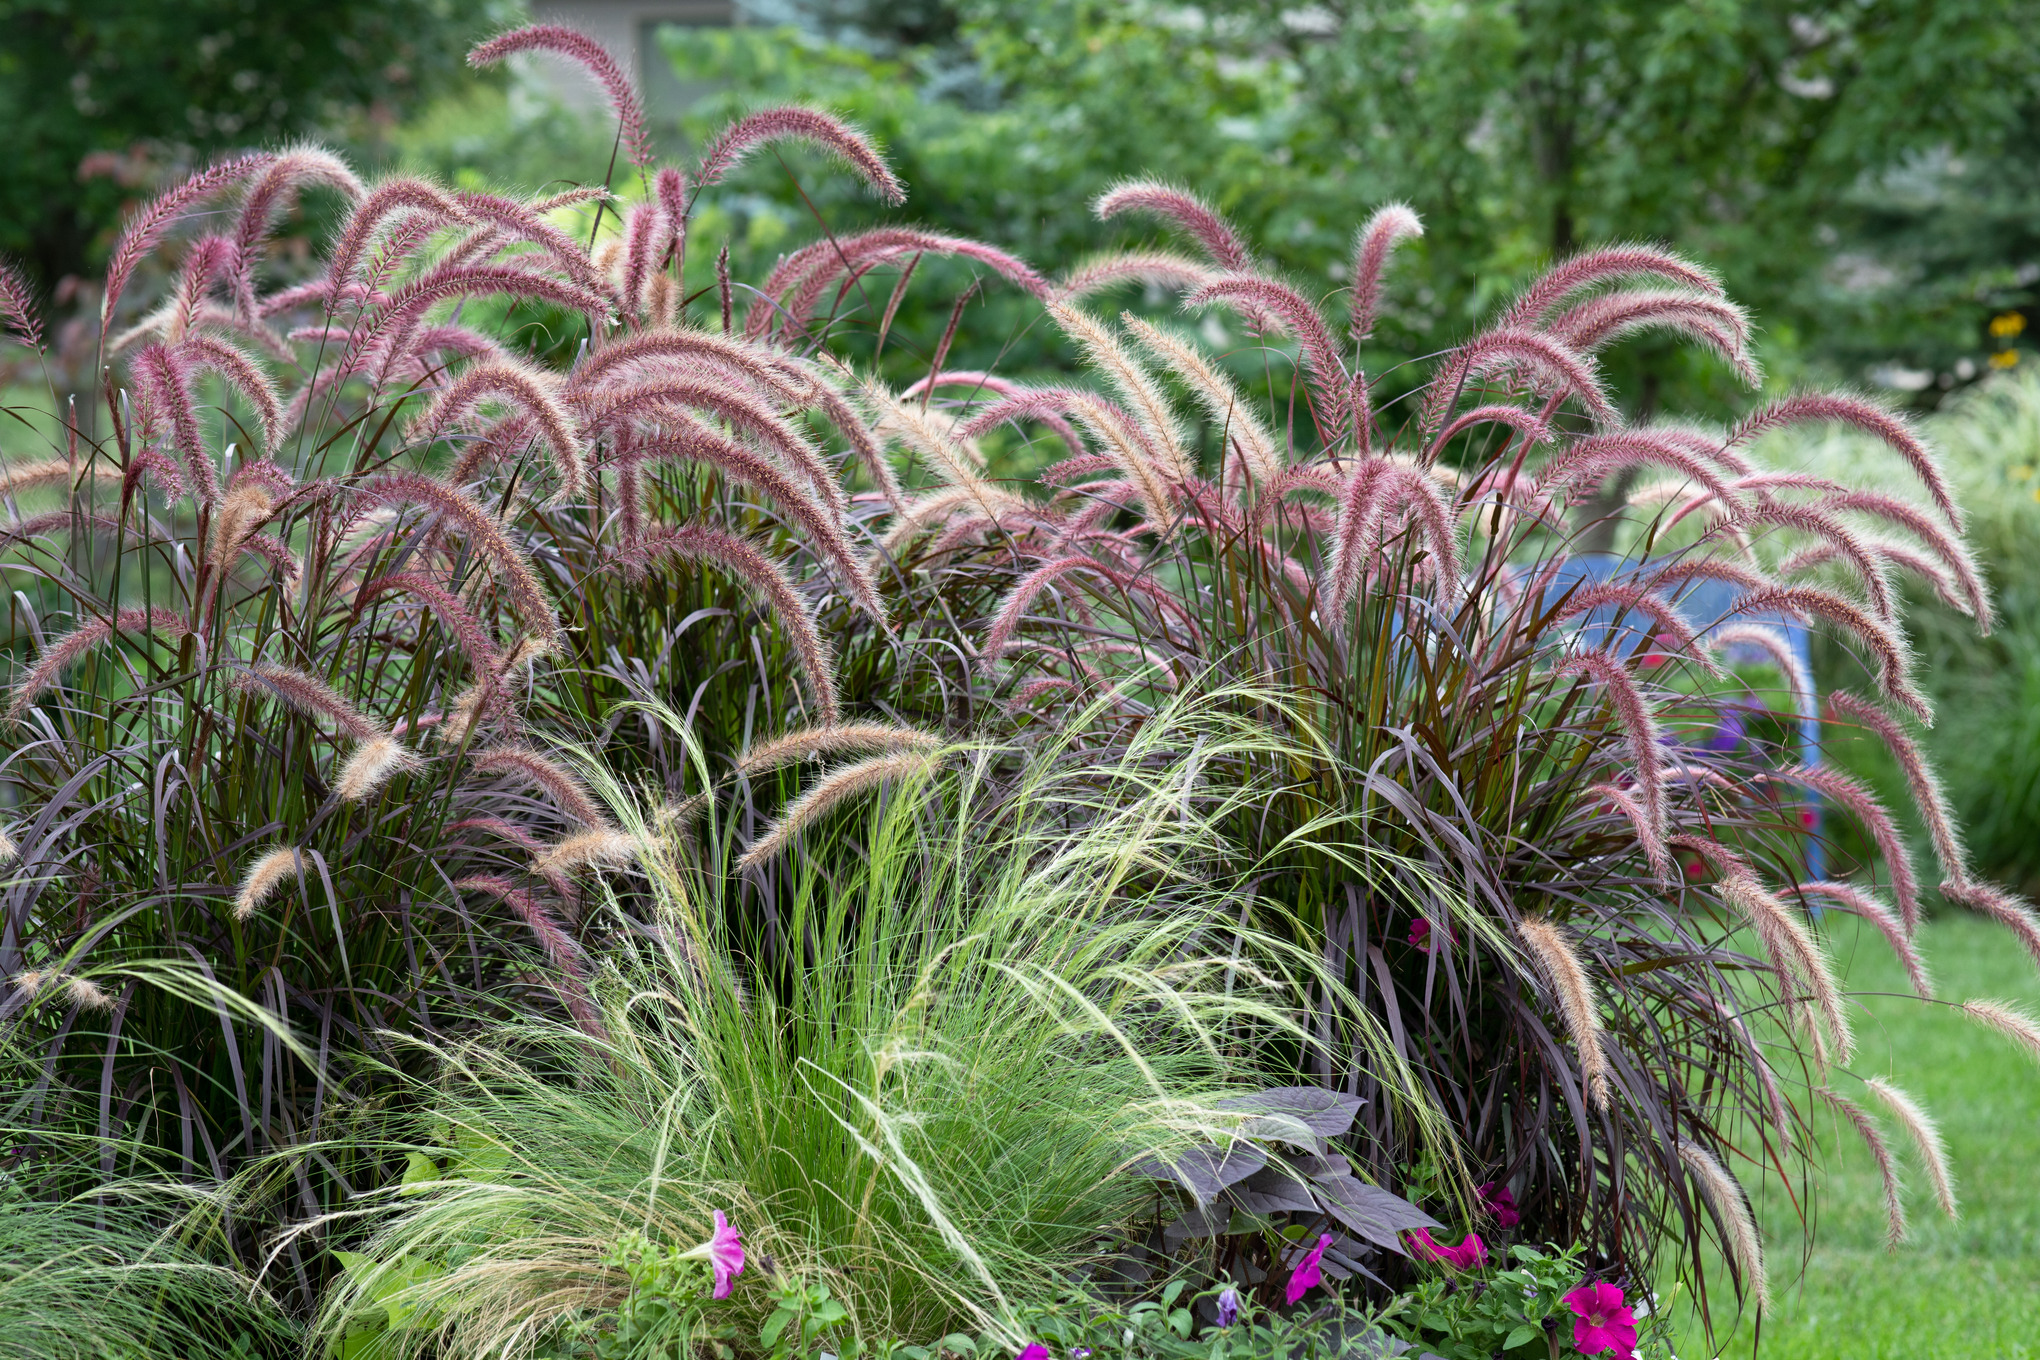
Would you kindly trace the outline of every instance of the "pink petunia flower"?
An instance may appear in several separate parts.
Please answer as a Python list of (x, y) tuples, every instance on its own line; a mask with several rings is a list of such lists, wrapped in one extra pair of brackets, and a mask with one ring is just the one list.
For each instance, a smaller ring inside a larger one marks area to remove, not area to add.
[(730, 1225), (723, 1211), (717, 1210), (713, 1215), (715, 1228), (710, 1240), (684, 1253), (682, 1259), (706, 1259), (714, 1275), (713, 1299), (720, 1300), (727, 1298), (732, 1291), (731, 1281), (744, 1270), (745, 1256), (739, 1232)]
[(1582, 1355), (1595, 1355), (1611, 1350), (1610, 1360), (1633, 1360), (1637, 1336), (1635, 1317), (1625, 1306), (1623, 1290), (1611, 1284), (1597, 1283), (1582, 1286), (1564, 1296), (1564, 1302), (1575, 1313), (1574, 1342), (1576, 1348)]
[(1286, 1288), (1286, 1301), (1292, 1305), (1298, 1302), (1308, 1290), (1319, 1285), (1323, 1281), (1320, 1266), (1321, 1259), (1333, 1240), (1330, 1235), (1322, 1235), (1315, 1246), (1306, 1254), (1292, 1273)]
[(1420, 1260), (1435, 1261), (1455, 1271), (1470, 1270), (1485, 1263), (1487, 1252), (1485, 1245), (1477, 1235), (1469, 1233), (1457, 1247), (1447, 1247), (1437, 1242), (1426, 1229), (1420, 1228), (1409, 1234), (1412, 1255)]
[(1049, 1360), (1049, 1351), (1041, 1342), (1032, 1342), (1019, 1352), (1017, 1360)]
[(1521, 1216), (1512, 1193), (1507, 1186), (1497, 1183), (1486, 1183), (1477, 1188), (1483, 1204), (1498, 1225), (1504, 1229), (1514, 1227), (1521, 1222)]

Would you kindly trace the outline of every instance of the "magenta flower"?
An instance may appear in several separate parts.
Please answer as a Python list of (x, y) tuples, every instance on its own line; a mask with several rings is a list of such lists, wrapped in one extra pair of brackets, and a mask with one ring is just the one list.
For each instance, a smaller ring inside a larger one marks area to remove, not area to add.
[(1447, 1247), (1437, 1242), (1426, 1229), (1418, 1229), (1409, 1234), (1412, 1255), (1420, 1260), (1435, 1261), (1455, 1271), (1473, 1269), (1485, 1263), (1487, 1252), (1485, 1245), (1477, 1235), (1469, 1233), (1457, 1247)]
[(1320, 1261), (1333, 1239), (1328, 1235), (1322, 1235), (1315, 1246), (1305, 1255), (1292, 1274), (1286, 1288), (1287, 1303), (1293, 1305), (1299, 1301), (1307, 1291), (1319, 1285), (1322, 1281)]
[(1520, 1223), (1521, 1216), (1511, 1191), (1504, 1185), (1497, 1183), (1486, 1183), (1477, 1188), (1483, 1204), (1499, 1226), (1505, 1229), (1513, 1227)]
[(706, 1259), (714, 1274), (713, 1299), (726, 1299), (732, 1291), (731, 1281), (744, 1270), (745, 1256), (739, 1232), (730, 1224), (722, 1211), (718, 1210), (713, 1213), (715, 1228), (710, 1240), (683, 1254), (682, 1259)]
[(1216, 1302), (1216, 1313), (1218, 1326), (1228, 1328), (1234, 1325), (1237, 1320), (1240, 1306), (1240, 1298), (1235, 1287), (1228, 1285), (1218, 1296)]
[(1575, 1314), (1574, 1345), (1582, 1355), (1592, 1355), (1612, 1350), (1611, 1360), (1633, 1360), (1637, 1334), (1634, 1315), (1624, 1306), (1624, 1291), (1611, 1283), (1586, 1284), (1564, 1296), (1564, 1302)]
[(1407, 935), (1407, 943), (1421, 951), (1428, 952), (1431, 926), (1427, 919), (1417, 918), (1410, 923)]
[(1017, 1360), (1049, 1360), (1049, 1352), (1045, 1346), (1038, 1342), (1032, 1342), (1019, 1352)]

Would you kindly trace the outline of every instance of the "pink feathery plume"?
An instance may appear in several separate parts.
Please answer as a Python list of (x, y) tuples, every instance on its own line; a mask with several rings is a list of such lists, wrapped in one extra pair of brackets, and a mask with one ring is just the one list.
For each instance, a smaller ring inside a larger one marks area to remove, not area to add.
[(1425, 458), (1425, 462), (1434, 462), (1449, 440), (1478, 424), (1501, 424), (1513, 429), (1534, 447), (1551, 441), (1552, 433), (1549, 423), (1536, 414), (1522, 407), (1508, 404), (1498, 404), (1474, 408), (1453, 419), (1433, 438)]
[(752, 487), (764, 494), (802, 527), (815, 549), (833, 562), (861, 606), (882, 622), (886, 612), (866, 563), (853, 547), (826, 505), (805, 494), (773, 463), (702, 425), (694, 425), (675, 438), (649, 440), (636, 448), (633, 457), (640, 462), (674, 458), (697, 462), (713, 468), (731, 480)]
[(486, 362), (470, 365), (441, 391), (407, 431), (406, 442), (429, 445), (488, 398), (496, 397), (523, 412), (553, 451), (563, 494), (577, 497), (586, 487), (586, 464), (573, 417), (559, 397), (553, 377), (528, 365), (515, 362)]
[(1179, 254), (1165, 251), (1137, 251), (1107, 254), (1085, 261), (1066, 272), (1054, 286), (1054, 299), (1063, 302), (1076, 302), (1120, 283), (1135, 282), (1162, 288), (1190, 291), (1209, 285), (1218, 276), (1210, 268)]
[(1867, 593), (1873, 613), (1888, 624), (1896, 621), (1896, 602), (1879, 563), (1867, 546), (1839, 521), (1809, 506), (1770, 501), (1758, 505), (1740, 505), (1708, 531), (1708, 537), (1738, 531), (1753, 525), (1781, 527), (1809, 534), (1832, 546), (1853, 569)]
[(136, 355), (135, 372), (153, 407), (161, 410), (171, 425), (172, 438), (202, 505), (210, 506), (219, 498), (220, 486), (217, 471), (202, 444), (196, 412), (186, 385), (188, 374), (173, 350), (152, 343)]
[(1467, 383), (1503, 367), (1520, 366), (1541, 376), (1541, 382), (1560, 395), (1575, 395), (1599, 424), (1619, 424), (1619, 415), (1604, 391), (1594, 360), (1539, 332), (1520, 329), (1498, 329), (1473, 338), (1450, 354), (1430, 384), (1421, 421), (1425, 430), (1440, 428)]
[(560, 976), (557, 989), (563, 1004), (582, 1031), (600, 1042), (610, 1037), (587, 991), (584, 956), (578, 944), (531, 893), (496, 875), (477, 875), (455, 882), (456, 890), (483, 892), (501, 902), (527, 926)]
[(1244, 274), (1253, 270), (1253, 257), (1229, 222), (1199, 197), (1183, 189), (1153, 181), (1127, 181), (1111, 187), (1094, 201), (1093, 212), (1102, 221), (1133, 211), (1145, 211), (1167, 219), (1198, 242), (1215, 264), (1229, 273)]
[(10, 720), (19, 719), (38, 695), (48, 688), (71, 663), (118, 634), (148, 633), (176, 642), (189, 634), (189, 626), (183, 618), (163, 610), (127, 609), (118, 611), (111, 620), (96, 619), (51, 642), (16, 687), (6, 714)]
[(1666, 467), (1706, 487), (1710, 495), (1728, 509), (1740, 503), (1716, 469), (1688, 448), (1664, 438), (1650, 428), (1609, 431), (1575, 439), (1540, 468), (1532, 488), (1543, 495), (1578, 484), (1577, 496), (1591, 494), (1612, 470), (1649, 465)]
[(0, 324), (15, 331), (33, 348), (41, 349), (43, 334), (40, 318), (34, 303), (33, 293), (26, 280), (15, 266), (0, 259)]
[(587, 433), (628, 427), (630, 417), (650, 413), (668, 424), (679, 422), (692, 430), (700, 425), (690, 413), (705, 412), (727, 421), (732, 427), (767, 446), (810, 483), (815, 493), (837, 514), (844, 508), (844, 495), (836, 475), (813, 444), (802, 432), (763, 402), (730, 383), (704, 377), (689, 381), (670, 378), (653, 380), (621, 391), (602, 394), (606, 401), (598, 408), (592, 400), (583, 404)]
[(766, 109), (737, 120), (716, 137), (705, 152), (696, 180), (702, 188), (719, 182), (755, 149), (769, 142), (787, 140), (803, 142), (832, 154), (859, 174), (887, 204), (896, 206), (906, 201), (906, 189), (867, 137), (842, 120), (821, 111), (795, 106)]
[(1730, 437), (1730, 445), (1742, 444), (1768, 430), (1799, 423), (1832, 422), (1849, 425), (1884, 442), (1907, 462), (1951, 525), (1960, 532), (1964, 522), (1935, 457), (1903, 417), (1865, 399), (1839, 393), (1805, 393), (1776, 401), (1738, 423)]
[(305, 184), (324, 184), (340, 191), (352, 203), (360, 201), (367, 191), (355, 174), (339, 157), (318, 147), (300, 146), (280, 153), (250, 186), (243, 197), (233, 239), (238, 267), (234, 287), (245, 317), (255, 316), (254, 271), (261, 249), (279, 215), (290, 207)]
[(641, 566), (668, 556), (714, 565), (731, 574), (765, 602), (772, 616), (786, 630), (807, 679), (822, 721), (831, 725), (839, 720), (840, 710), (832, 652), (816, 624), (813, 611), (783, 567), (741, 538), (708, 525), (667, 526), (647, 533), (624, 553), (626, 561)]
[(1015, 633), (1035, 599), (1062, 578), (1080, 571), (1091, 572), (1116, 585), (1125, 586), (1122, 575), (1097, 559), (1087, 555), (1070, 555), (1047, 563), (1027, 573), (1011, 588), (995, 613), (979, 655), (980, 665), (989, 672), (1011, 644)]
[(563, 767), (524, 745), (508, 744), (491, 748), (470, 757), (471, 772), (480, 775), (510, 773), (543, 790), (563, 814), (581, 825), (598, 828), (608, 827), (608, 820), (581, 782)]
[(495, 362), (507, 362), (513, 359), (512, 353), (493, 338), (468, 327), (448, 323), (424, 326), (415, 331), (412, 343), (413, 352), (422, 355), (432, 353), (443, 355), (450, 359), (477, 359)]
[[(842, 291), (872, 269), (908, 253), (954, 256), (983, 264), (1037, 298), (1046, 300), (1052, 290), (1038, 272), (1016, 257), (980, 242), (907, 228), (884, 228), (827, 240), (802, 249), (776, 268), (746, 318), (746, 332), (756, 338), (772, 315), (772, 303), (791, 286), (794, 293), (784, 306), (789, 325), (804, 326), (832, 286)], [(788, 284), (775, 288), (774, 283), (784, 275)]]
[(1668, 585), (1680, 587), (1695, 581), (1712, 581), (1733, 587), (1740, 591), (1765, 590), (1773, 588), (1777, 583), (1757, 572), (1716, 557), (1690, 556), (1669, 562), (1651, 571), (1647, 581), (1652, 589), (1660, 589)]
[(528, 206), (497, 195), (469, 191), (455, 194), (454, 200), (472, 219), (493, 224), (511, 239), (524, 241), (539, 247), (545, 260), (556, 266), (576, 284), (592, 293), (609, 296), (610, 284), (575, 240)]
[[(747, 339), (690, 329), (646, 331), (616, 339), (587, 355), (568, 379), (569, 400), (595, 402), (606, 381), (620, 368), (626, 376), (653, 374), (677, 361), (690, 365), (708, 365), (792, 404), (804, 398), (816, 384), (797, 382), (779, 366), (782, 357)], [(680, 376), (693, 376), (683, 367)]]
[(464, 493), (423, 473), (392, 470), (361, 484), (357, 494), (362, 510), (379, 506), (418, 505), (456, 524), (494, 567), (498, 584), (527, 624), (538, 630), (543, 640), (556, 645), (562, 633), (557, 615), (526, 555), (512, 541), (503, 524)]
[(1448, 504), (1436, 480), (1422, 470), (1392, 463), (1383, 468), (1379, 492), (1373, 501), (1373, 528), (1370, 538), (1386, 537), (1385, 518), (1394, 510), (1407, 509), (1413, 512), (1425, 537), (1441, 592), (1448, 598), (1457, 593), (1459, 578), (1458, 538), (1459, 518), (1454, 507)]
[(388, 734), (383, 723), (361, 712), (322, 681), (297, 668), (269, 662), (257, 662), (246, 671), (236, 672), (234, 686), (244, 692), (265, 691), (287, 706), (303, 714), (332, 721), (349, 740), (368, 743)]
[(588, 71), (607, 96), (620, 124), (620, 135), (632, 165), (641, 169), (649, 165), (653, 153), (642, 110), (626, 75), (613, 56), (602, 45), (584, 34), (560, 24), (532, 24), (500, 35), (475, 46), (468, 54), (468, 65), (479, 70), (518, 52), (548, 51), (575, 61)]
[(1605, 800), (1629, 820), (1654, 876), (1662, 885), (1675, 882), (1674, 864), (1669, 854), (1660, 828), (1654, 824), (1648, 809), (1627, 791), (1611, 784), (1599, 784), (1588, 787), (1587, 792)]
[(1423, 229), (1418, 215), (1405, 204), (1395, 203), (1379, 208), (1357, 235), (1353, 268), (1351, 331), (1356, 342), (1363, 342), (1372, 334), (1377, 318), (1382, 278), (1389, 255), (1401, 241), (1422, 237)]
[(1658, 726), (1654, 715), (1631, 673), (1617, 658), (1600, 648), (1583, 648), (1560, 659), (1553, 667), (1554, 675), (1580, 677), (1600, 686), (1627, 738), (1642, 809), (1660, 836), (1664, 825), (1664, 800)]
[(276, 159), (272, 153), (257, 153), (226, 160), (184, 180), (145, 206), (132, 220), (117, 243), (109, 265), (101, 312), (102, 328), (111, 316), (118, 300), (139, 261), (153, 250), (172, 226), (189, 208), (223, 189), (239, 182)]
[(1616, 278), (1647, 275), (1668, 279), (1706, 295), (1717, 297), (1724, 295), (1718, 279), (1710, 271), (1654, 246), (1629, 244), (1582, 252), (1557, 265), (1528, 287), (1500, 320), (1500, 327), (1536, 326), (1552, 308), (1576, 291)]
[(1580, 352), (1593, 352), (1630, 332), (1663, 328), (1698, 340), (1712, 347), (1751, 388), (1761, 384), (1761, 370), (1747, 348), (1747, 319), (1742, 309), (1724, 300), (1686, 292), (1638, 290), (1612, 293), (1589, 299), (1556, 318), (1544, 329)]
[(386, 575), (365, 583), (357, 593), (355, 607), (358, 612), (378, 595), (392, 591), (408, 593), (427, 604), (444, 627), (458, 639), (471, 667), (479, 673), (492, 674), (501, 668), (503, 658), (488, 630), (458, 596), (432, 577), (418, 572), (401, 572)]
[(1816, 711), (1817, 697), (1811, 673), (1794, 650), (1785, 634), (1776, 629), (1754, 624), (1736, 624), (1712, 628), (1709, 633), (1709, 644), (1717, 649), (1739, 646), (1761, 648), (1786, 680), (1796, 715), (1809, 716)]
[(1989, 635), (1995, 618), (1989, 596), (1964, 545), (1919, 510), (1895, 497), (1872, 491), (1838, 489), (1824, 495), (1819, 503), (1822, 510), (1854, 512), (1873, 516), (1914, 535), (1948, 567), (1960, 587), (1968, 611), (1977, 620), (1980, 633)]
[(194, 334), (175, 345), (173, 365), (188, 375), (200, 369), (211, 369), (255, 407), (264, 448), (273, 448), (283, 432), (283, 407), (274, 383), (250, 355), (224, 340), (212, 335)]
[(2040, 964), (2040, 923), (2029, 904), (2014, 894), (1993, 886), (1955, 878), (1940, 885), (1942, 895), (1996, 921), (2012, 931), (2036, 962)]
[(182, 263), (168, 318), (163, 327), (164, 338), (172, 343), (183, 339), (195, 316), (207, 306), (209, 292), (215, 282), (230, 282), (238, 271), (238, 256), (233, 242), (225, 237), (210, 234), (192, 242)]
[(405, 177), (384, 182), (356, 202), (329, 254), (327, 274), (328, 288), (349, 285), (384, 223), (396, 213), (409, 211), (435, 226), (469, 221), (466, 212), (436, 187), (420, 179)]
[(1795, 765), (1778, 770), (1772, 778), (1795, 783), (1818, 794), (1849, 813), (1870, 834), (1886, 864), (1894, 893), (1909, 934), (1917, 928), (1919, 917), (1919, 893), (1917, 877), (1904, 836), (1887, 809), (1863, 783), (1828, 766)]
[(1800, 883), (1798, 890), (1802, 897), (1810, 895), (1824, 898), (1873, 925), (1886, 939), (1907, 970), (1909, 979), (1917, 995), (1926, 1000), (1933, 999), (1933, 989), (1921, 955), (1912, 940), (1910, 928), (1874, 895), (1850, 883), (1829, 880)]
[(642, 318), (645, 310), (646, 289), (652, 274), (655, 253), (663, 243), (659, 239), (664, 211), (656, 201), (648, 201), (632, 207), (624, 218), (623, 237), (625, 242), (622, 275), (622, 307), (627, 315)]
[(904, 495), (890, 462), (875, 434), (843, 394), (825, 382), (816, 382), (813, 395), (815, 407), (837, 430), (850, 446), (885, 499), (897, 510), (903, 503)]
[(1912, 797), (1925, 822), (1944, 875), (1957, 880), (1967, 878), (1967, 860), (1945, 791), (1917, 743), (1891, 714), (1873, 702), (1841, 689), (1829, 692), (1828, 701), (1834, 712), (1876, 734), (1892, 755), (1906, 779)]
[(1932, 724), (1931, 705), (1910, 685), (1908, 653), (1900, 635), (1844, 597), (1833, 592), (1810, 586), (1772, 586), (1746, 593), (1728, 612), (1733, 615), (1771, 612), (1823, 619), (1859, 639), (1877, 657), (1879, 687), (1886, 697), (1908, 709), (1925, 724)]
[(1719, 677), (1722, 673), (1689, 624), (1666, 599), (1641, 582), (1629, 581), (1583, 585), (1569, 596), (1559, 616), (1563, 619), (1575, 618), (1604, 608), (1642, 613), (1651, 619), (1656, 640), (1670, 639), (1673, 649), (1690, 657), (1712, 675)]
[(663, 224), (668, 234), (670, 248), (676, 253), (673, 262), (676, 273), (683, 261), (677, 253), (685, 248), (689, 212), (687, 200), (688, 182), (684, 172), (677, 167), (662, 167), (654, 176), (653, 195), (660, 205), (663, 213)]
[[(977, 388), (1003, 399), (1026, 399), (1034, 390), (996, 375), (975, 371), (951, 370), (916, 381), (901, 393), (902, 400), (911, 400), (934, 387), (953, 386)], [(1031, 402), (1025, 416), (1041, 423), (1071, 451), (1072, 458), (1064, 461), (1069, 462), (1085, 456), (1086, 444), (1058, 409)], [(1016, 414), (1009, 419), (1021, 418)]]
[[(1337, 353), (1331, 334), (1318, 310), (1292, 288), (1257, 275), (1234, 273), (1225, 276), (1185, 298), (1185, 307), (1200, 307), (1215, 303), (1252, 307), (1279, 321), (1298, 340), (1328, 443), (1343, 439), (1354, 413), (1350, 408), (1349, 377)], [(1364, 454), (1369, 436), (1365, 420), (1351, 423)]]
[(408, 348), (402, 341), (432, 305), (451, 297), (501, 294), (524, 300), (548, 301), (584, 314), (598, 330), (610, 315), (611, 305), (607, 298), (566, 281), (504, 265), (486, 265), (434, 271), (404, 286), (358, 335), (356, 349), (365, 353), (376, 340), (387, 333), (393, 337), (388, 347), (393, 356)]

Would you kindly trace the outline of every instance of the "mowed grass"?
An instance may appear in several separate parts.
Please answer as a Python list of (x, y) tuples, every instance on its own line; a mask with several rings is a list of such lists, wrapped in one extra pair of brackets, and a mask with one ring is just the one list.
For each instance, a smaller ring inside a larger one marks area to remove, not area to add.
[[(1865, 994), (1857, 1018), (1859, 1050), (1847, 1073), (1835, 1074), (1834, 1089), (1871, 1108), (1901, 1153), (1911, 1236), (1896, 1252), (1886, 1251), (1882, 1186), (1875, 1164), (1860, 1140), (1822, 1111), (1822, 1155), (1812, 1252), (1803, 1261), (1801, 1227), (1776, 1179), (1758, 1199), (1773, 1281), (1773, 1307), (1758, 1340), (1747, 1317), (1727, 1338), (1716, 1332), (1722, 1357), (1762, 1356), (1766, 1360), (2040, 1360), (2040, 1066), (2007, 1041), (1950, 1009), (1907, 999), (1903, 972), (1875, 933), (1836, 916), (1828, 938), (1851, 991)], [(1921, 928), (1924, 948), (1943, 999), (2012, 999), (2040, 1013), (2040, 974), (2012, 936), (1972, 916), (1948, 913)], [(1857, 1080), (1882, 1075), (1921, 1101), (1938, 1118), (1953, 1164), (1962, 1215), (1954, 1223), (1941, 1216), (1912, 1147)], [(1685, 1360), (1712, 1355), (1689, 1309), (1675, 1350)]]

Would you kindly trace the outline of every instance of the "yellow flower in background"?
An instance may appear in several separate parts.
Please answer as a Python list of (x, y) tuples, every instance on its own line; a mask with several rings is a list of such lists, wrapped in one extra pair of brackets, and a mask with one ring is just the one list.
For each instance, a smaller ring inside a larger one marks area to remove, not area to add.
[(2014, 367), (2019, 361), (2019, 351), (2011, 349), (1997, 351), (1991, 354), (1989, 360), (1991, 367), (1998, 369), (2008, 369)]
[(2009, 339), (2022, 333), (2026, 324), (2025, 316), (2019, 311), (2008, 311), (1993, 318), (1989, 324), (1989, 332), (1992, 337), (2000, 339)]
[(2035, 470), (2033, 466), (2028, 464), (2023, 464), (2011, 468), (2011, 477), (2018, 481), (2026, 481), (2032, 477)]

